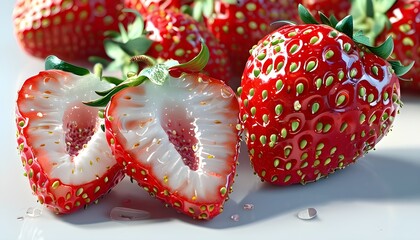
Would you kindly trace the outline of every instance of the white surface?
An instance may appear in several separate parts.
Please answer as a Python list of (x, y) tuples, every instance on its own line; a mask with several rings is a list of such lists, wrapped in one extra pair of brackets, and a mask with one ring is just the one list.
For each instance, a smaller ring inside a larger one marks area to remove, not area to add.
[[(44, 209), (43, 214), (37, 218), (25, 217), (26, 210), (30, 207), (41, 207), (32, 195), (27, 179), (22, 176), (23, 170), (16, 149), (14, 119), (14, 104), (17, 88), (24, 79), (38, 73), (43, 67), (43, 61), (26, 56), (18, 47), (12, 33), (11, 18), (12, 0), (2, 2), (0, 17), (1, 22), (0, 67), (1, 78), (0, 97), (1, 118), (0, 123), (1, 134), (0, 143), (1, 163), (0, 172), (0, 239), (166, 239), (170, 238), (175, 239), (255, 239), (261, 237), (269, 239), (419, 239), (420, 191), (420, 97), (406, 98), (404, 107), (398, 116), (392, 132), (370, 153), (356, 164), (334, 174), (328, 178), (312, 184), (282, 188), (261, 183), (253, 174), (244, 150), (241, 155), (239, 171), (231, 198), (225, 206), (225, 211), (213, 220), (205, 222), (191, 220), (187, 217), (176, 213), (149, 196), (135, 184), (125, 180), (99, 203), (72, 215), (64, 216), (57, 216)], [(121, 222), (110, 220), (109, 215), (112, 208), (118, 206), (134, 207), (151, 211), (151, 219), (133, 222)], [(316, 208), (318, 216), (312, 220), (306, 221), (297, 218), (298, 211), (310, 207)], [(244, 203), (251, 203), (256, 206), (252, 211), (246, 211), (241, 208)], [(236, 222), (229, 219), (232, 214), (239, 214), (240, 220)], [(24, 215), (25, 220), (17, 220)]]

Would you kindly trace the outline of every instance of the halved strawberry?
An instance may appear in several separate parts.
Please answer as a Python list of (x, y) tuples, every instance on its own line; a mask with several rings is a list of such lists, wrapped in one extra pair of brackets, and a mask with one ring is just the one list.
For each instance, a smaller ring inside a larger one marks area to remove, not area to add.
[(165, 202), (168, 206), (172, 206), (181, 212), (199, 219), (210, 219), (219, 214), (223, 209), (223, 205), (228, 196), (232, 186), (237, 162), (240, 132), (237, 128), (239, 121), (239, 104), (235, 95), (231, 88), (222, 81), (197, 73), (184, 73), (177, 77), (169, 75), (168, 68), (161, 63), (152, 67), (144, 69), (140, 75), (128, 79), (114, 89), (128, 87), (112, 96), (105, 113), (105, 123), (107, 139), (118, 162), (122, 164), (127, 175), (134, 179), (151, 195)]
[(109, 88), (110, 84), (102, 81), (96, 76), (83, 69), (75, 69), (78, 75), (65, 71), (52, 69), (41, 72), (25, 81), (18, 93), (16, 110), (17, 138), (22, 162), (31, 187), (40, 202), (57, 213), (70, 213), (93, 202), (106, 193), (124, 177), (123, 173), (107, 144), (104, 131), (99, 127), (103, 121), (98, 115), (98, 109), (84, 105), (82, 101), (92, 100), (96, 95), (94, 91)]

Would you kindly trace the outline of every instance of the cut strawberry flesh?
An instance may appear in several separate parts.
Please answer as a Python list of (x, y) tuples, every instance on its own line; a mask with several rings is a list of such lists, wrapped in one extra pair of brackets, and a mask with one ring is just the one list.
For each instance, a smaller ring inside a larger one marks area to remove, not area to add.
[(81, 103), (77, 103), (70, 107), (64, 112), (63, 125), (65, 135), (66, 149), (70, 156), (77, 156), (80, 150), (88, 143), (92, 136), (95, 132), (97, 128), (97, 112), (92, 108), (85, 105)]
[(162, 127), (168, 135), (169, 142), (173, 144), (178, 153), (180, 154), (185, 165), (189, 167), (190, 169), (195, 171), (199, 169), (199, 165), (200, 163), (199, 158), (196, 154), (199, 144), (198, 139), (196, 135), (198, 130), (195, 124), (195, 119), (188, 115), (186, 108), (178, 105), (172, 106), (168, 103), (168, 111), (161, 116), (161, 123)]

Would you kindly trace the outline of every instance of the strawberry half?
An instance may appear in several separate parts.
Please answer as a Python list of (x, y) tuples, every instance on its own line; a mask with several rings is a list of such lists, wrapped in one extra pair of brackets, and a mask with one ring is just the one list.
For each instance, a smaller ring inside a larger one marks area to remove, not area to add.
[(98, 115), (98, 109), (84, 105), (81, 101), (91, 101), (96, 95), (94, 91), (108, 88), (112, 85), (100, 80), (97, 76), (90, 74), (87, 70), (75, 67), (59, 61), (55, 57), (51, 57), (46, 60), (58, 63), (58, 68), (73, 70), (76, 74), (62, 70), (52, 69), (41, 72), (25, 81), (18, 93), (16, 110), (17, 138), (22, 162), (31, 187), (40, 202), (57, 213), (69, 213), (96, 201), (100, 197), (106, 193), (124, 177), (123, 173), (112, 154), (106, 141), (105, 135), (100, 126), (103, 121)]
[[(181, 212), (198, 219), (210, 219), (222, 212), (224, 202), (228, 197), (234, 178), (237, 161), (240, 131), (236, 128), (239, 123), (239, 104), (233, 91), (222, 81), (198, 73), (178, 74), (174, 66), (170, 67), (172, 74), (170, 75), (166, 64), (159, 64), (152, 67), (145, 68), (139, 75), (129, 78), (115, 89), (109, 91), (105, 98), (109, 98), (116, 91), (106, 109), (106, 118), (105, 123), (107, 139), (118, 161), (124, 168), (125, 173), (133, 179), (152, 196), (157, 198)], [(186, 65), (182, 70), (194, 71)], [(106, 101), (98, 100), (103, 105)], [(207, 61), (197, 60), (202, 63)]]
[(301, 4), (299, 10), (303, 21), (309, 24), (283, 26), (262, 38), (253, 50), (245, 68), (240, 89), (241, 117), (246, 136), (250, 159), (256, 173), (265, 181), (279, 185), (312, 182), (354, 162), (374, 147), (389, 131), (399, 108), (400, 102), (400, 86), (397, 76), (406, 73), (409, 69), (394, 62), (388, 63), (385, 59), (392, 53), (393, 43), (391, 37), (380, 47), (374, 47), (363, 45), (366, 40), (362, 35), (353, 34), (351, 15), (338, 22), (331, 22), (326, 18), (322, 18), (324, 22), (333, 25), (319, 24)]

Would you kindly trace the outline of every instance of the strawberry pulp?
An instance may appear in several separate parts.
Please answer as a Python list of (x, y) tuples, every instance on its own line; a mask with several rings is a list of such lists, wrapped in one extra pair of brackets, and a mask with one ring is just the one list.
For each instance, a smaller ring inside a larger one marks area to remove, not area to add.
[(190, 169), (195, 171), (199, 169), (200, 161), (197, 152), (199, 148), (199, 143), (197, 135), (198, 134), (198, 129), (195, 123), (195, 119), (190, 116), (192, 115), (188, 113), (187, 109), (179, 105), (171, 106), (171, 104), (167, 104), (167, 107), (165, 112), (161, 118), (161, 123), (162, 127), (168, 135), (169, 141), (175, 148), (179, 154), (180, 154), (185, 165), (189, 167)]
[(65, 136), (66, 150), (69, 155), (73, 157), (78, 155), (81, 149), (87, 147), (87, 144), (97, 129), (97, 112), (96, 110), (81, 103), (72, 104), (65, 112), (63, 119), (63, 128)]

